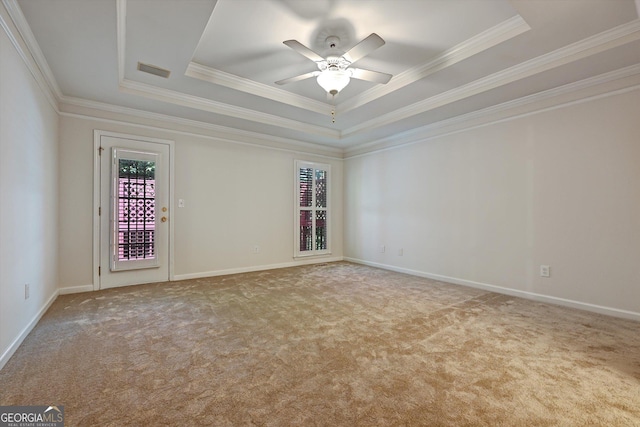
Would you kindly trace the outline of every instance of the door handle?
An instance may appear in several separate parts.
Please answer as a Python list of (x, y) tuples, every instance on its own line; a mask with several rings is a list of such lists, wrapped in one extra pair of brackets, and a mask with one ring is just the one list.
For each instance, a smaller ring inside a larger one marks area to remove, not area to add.
[(167, 221), (167, 217), (163, 216), (161, 219), (161, 223), (162, 221), (163, 223)]

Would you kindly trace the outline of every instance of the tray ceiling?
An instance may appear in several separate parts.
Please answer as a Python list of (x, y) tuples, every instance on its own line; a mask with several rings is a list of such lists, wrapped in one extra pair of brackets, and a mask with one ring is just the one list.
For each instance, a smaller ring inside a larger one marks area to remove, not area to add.
[[(635, 0), (574, 0), (552, 1), (526, 0), (381, 0), (369, 2), (358, 0), (111, 0), (101, 1), (63, 0), (2, 0), (46, 75), (59, 103), (119, 111), (141, 111), (163, 115), (249, 138), (254, 136), (348, 151), (382, 141), (417, 133), (421, 130), (529, 98), (640, 74), (640, 27)], [(314, 63), (282, 43), (293, 38), (323, 56), (327, 51), (326, 38), (337, 35), (344, 52), (372, 33), (378, 33), (387, 43), (353, 64), (359, 68), (375, 70), (394, 75), (387, 85), (353, 79), (332, 101), (313, 78), (281, 86), (273, 82), (318, 69)], [(139, 61), (171, 71), (168, 79), (138, 71)]]

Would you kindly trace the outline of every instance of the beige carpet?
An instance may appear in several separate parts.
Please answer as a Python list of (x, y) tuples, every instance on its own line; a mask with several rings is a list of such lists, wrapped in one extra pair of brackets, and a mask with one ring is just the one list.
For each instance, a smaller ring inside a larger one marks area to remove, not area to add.
[(347, 263), (335, 263), (203, 279), (131, 287), (99, 292), (60, 296), (0, 374), (0, 405), (65, 405), (66, 426), (198, 426), (276, 426), (299, 425), (348, 426), (403, 425), (456, 426), (640, 426), (640, 323), (569, 309)]

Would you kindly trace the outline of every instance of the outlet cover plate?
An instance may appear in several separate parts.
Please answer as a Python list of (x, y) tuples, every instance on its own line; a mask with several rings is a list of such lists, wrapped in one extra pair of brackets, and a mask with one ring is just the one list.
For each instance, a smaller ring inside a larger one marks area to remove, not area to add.
[(543, 277), (550, 277), (550, 266), (548, 265), (541, 265), (540, 268), (540, 276)]

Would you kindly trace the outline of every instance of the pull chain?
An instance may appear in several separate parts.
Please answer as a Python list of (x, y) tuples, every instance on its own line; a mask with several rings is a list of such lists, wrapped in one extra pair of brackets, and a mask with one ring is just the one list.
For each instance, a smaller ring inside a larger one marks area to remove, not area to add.
[(332, 91), (330, 92), (331, 96), (331, 113), (332, 123), (335, 123), (336, 112), (335, 111), (335, 99), (337, 92), (338, 91)]

